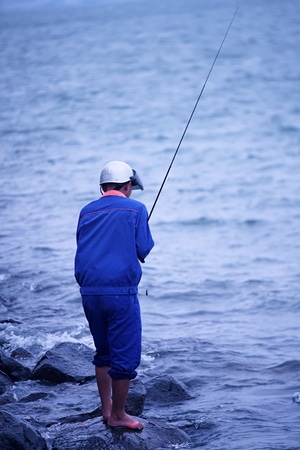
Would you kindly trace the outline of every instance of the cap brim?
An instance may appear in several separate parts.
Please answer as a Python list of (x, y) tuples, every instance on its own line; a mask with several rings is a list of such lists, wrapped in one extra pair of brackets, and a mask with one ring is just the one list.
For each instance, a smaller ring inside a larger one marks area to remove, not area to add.
[(140, 178), (137, 173), (133, 168), (133, 175), (134, 176), (130, 177), (132, 185), (132, 189), (135, 190), (139, 190), (137, 189), (144, 190), (143, 184)]

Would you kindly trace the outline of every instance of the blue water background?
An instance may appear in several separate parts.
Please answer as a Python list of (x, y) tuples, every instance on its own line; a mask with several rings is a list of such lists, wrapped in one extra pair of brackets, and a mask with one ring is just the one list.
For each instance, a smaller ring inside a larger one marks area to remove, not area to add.
[(1, 2), (0, 11), (1, 68), (0, 73), (0, 134), (1, 138), (0, 191), (1, 228), (0, 233), (0, 312), (2, 320), (13, 319), (19, 322), (1, 324), (0, 339), (8, 351), (21, 346), (39, 356), (58, 342), (67, 340), (92, 345), (73, 274), (76, 223), (81, 206), (98, 197), (99, 172), (105, 163), (113, 159), (125, 160), (138, 170), (146, 191), (133, 193), (150, 210), (206, 77), (237, 6), (238, 11), (150, 221), (156, 245), (146, 262), (139, 295), (143, 314), (143, 358), (139, 374), (153, 375), (166, 373), (187, 384), (196, 396), (190, 402), (158, 409), (157, 414), (178, 425), (189, 419), (195, 448), (224, 449), (300, 449), (300, 405), (292, 398), (300, 389), (300, 238), (300, 105), (299, 4), (298, 0), (246, 1), (221, 0), (105, 1), (91, 2)]

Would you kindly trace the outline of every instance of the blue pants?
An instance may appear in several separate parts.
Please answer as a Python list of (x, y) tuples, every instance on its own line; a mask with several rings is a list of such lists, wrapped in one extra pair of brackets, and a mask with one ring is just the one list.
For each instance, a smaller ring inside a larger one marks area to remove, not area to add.
[(137, 374), (136, 369), (139, 366), (141, 357), (141, 319), (139, 302), (137, 295), (82, 295), (82, 302), (84, 310), (96, 348), (96, 352), (93, 363), (98, 367), (110, 366), (109, 374), (112, 379), (131, 379), (135, 378)]

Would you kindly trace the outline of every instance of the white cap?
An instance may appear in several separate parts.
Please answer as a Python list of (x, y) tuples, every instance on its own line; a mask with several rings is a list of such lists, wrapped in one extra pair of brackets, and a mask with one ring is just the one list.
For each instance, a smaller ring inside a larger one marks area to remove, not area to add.
[(132, 183), (132, 189), (139, 189), (144, 190), (143, 185), (140, 179), (135, 170), (131, 168), (128, 164), (122, 161), (111, 161), (105, 165), (101, 172), (100, 177), (100, 185), (108, 183), (115, 183), (120, 184), (125, 183), (131, 181)]

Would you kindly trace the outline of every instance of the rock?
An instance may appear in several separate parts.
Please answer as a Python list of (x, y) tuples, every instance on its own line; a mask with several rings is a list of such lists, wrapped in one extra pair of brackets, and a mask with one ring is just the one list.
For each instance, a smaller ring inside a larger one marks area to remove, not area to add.
[(47, 450), (47, 446), (45, 441), (39, 433), (33, 428), (28, 424), (9, 413), (0, 410), (0, 434), (1, 450), (14, 450), (18, 449), (27, 450)]
[(146, 394), (146, 389), (143, 383), (138, 379), (136, 379), (131, 381), (127, 399), (126, 406), (126, 410), (130, 415), (139, 416), (143, 411), (145, 402)]
[(164, 403), (171, 403), (178, 402), (186, 400), (193, 398), (188, 392), (186, 388), (172, 377), (168, 376), (162, 376), (160, 375), (148, 381), (146, 385), (147, 391), (147, 400)]
[[(0, 356), (0, 363), (5, 369), (5, 373), (0, 371), (0, 426), (0, 450), (36, 450), (44, 449), (59, 450), (91, 450), (95, 449), (108, 450), (155, 450), (163, 448), (184, 448), (192, 446), (190, 439), (184, 431), (187, 427), (185, 423), (175, 426), (165, 421), (151, 418), (151, 407), (146, 410), (146, 415), (141, 419), (145, 424), (145, 429), (138, 433), (123, 429), (113, 430), (102, 422), (100, 401), (96, 384), (94, 367), (92, 363), (94, 350), (82, 344), (66, 342), (54, 346), (38, 361), (33, 371), (26, 371), (27, 378), (24, 377), (24, 366), (13, 358), (7, 356), (1, 351)], [(138, 418), (143, 413), (145, 403), (153, 404), (156, 410), (160, 405), (174, 405), (177, 410), (176, 402), (181, 402), (192, 398), (186, 387), (170, 376), (161, 375), (151, 379), (146, 378), (131, 380), (125, 411)], [(19, 358), (33, 358), (21, 349), (17, 349), (12, 355)]]
[(20, 347), (16, 349), (11, 353), (11, 357), (16, 358), (24, 359), (31, 358), (32, 358), (33, 355), (25, 349), (21, 347)]
[[(21, 382), (7, 389), (6, 393), (0, 396), (0, 405), (5, 405), (4, 409), (8, 412), (27, 419), (30, 417), (30, 422), (32, 426), (42, 427), (47, 428), (58, 423), (62, 424), (83, 422), (98, 417), (101, 422), (102, 410), (96, 382), (94, 379), (83, 384), (73, 383), (61, 383), (54, 385), (53, 383), (37, 381)], [(132, 415), (137, 416), (141, 414), (143, 410), (145, 398), (145, 388), (142, 382), (138, 380), (133, 380), (130, 387), (127, 399), (126, 408), (127, 412)]]
[(49, 395), (48, 393), (42, 392), (34, 392), (36, 393), (32, 393), (27, 396), (22, 398), (20, 401), (20, 403), (28, 403), (35, 402), (39, 400), (47, 398)]
[(4, 372), (0, 371), (0, 395), (1, 395), (6, 391), (7, 385), (11, 385), (12, 383), (12, 381)]
[(67, 342), (58, 344), (44, 354), (33, 370), (33, 379), (38, 380), (46, 380), (54, 383), (73, 382), (85, 382), (94, 378), (95, 374), (94, 366), (92, 364), (93, 354), (93, 350), (82, 344)]
[[(143, 421), (146, 427), (140, 432), (134, 432), (130, 430), (120, 429), (114, 430), (100, 422), (99, 419), (92, 419), (80, 424), (70, 424), (61, 426), (60, 430), (56, 429), (56, 436), (52, 443), (52, 450), (97, 450), (156, 450), (159, 448), (178, 448), (185, 444), (190, 445), (191, 441), (187, 434), (180, 430), (159, 421)], [(50, 435), (52, 430), (49, 430)]]
[(15, 360), (15, 359), (8, 356), (2, 351), (0, 349), (0, 370), (1, 370), (9, 376), (12, 380), (16, 381), (20, 381), (27, 380), (31, 379), (32, 374), (30, 369), (24, 366), (19, 362)]
[(297, 403), (300, 403), (300, 392), (296, 392), (293, 396), (293, 401)]

